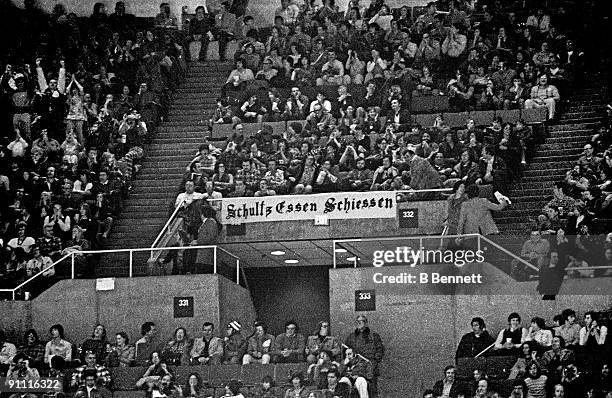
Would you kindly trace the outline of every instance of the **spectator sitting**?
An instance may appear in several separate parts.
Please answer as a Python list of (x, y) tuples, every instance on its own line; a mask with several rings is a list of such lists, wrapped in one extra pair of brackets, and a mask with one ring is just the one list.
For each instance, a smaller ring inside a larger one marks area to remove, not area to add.
[(539, 350), (548, 349), (552, 344), (552, 340), (553, 336), (551, 331), (545, 328), (545, 322), (543, 318), (538, 317), (534, 317), (531, 321), (531, 325), (529, 329), (526, 341), (533, 341), (536, 345)]
[(223, 341), (219, 338), (213, 335), (214, 329), (214, 325), (209, 322), (205, 322), (202, 328), (203, 332), (203, 336), (199, 337), (194, 340), (193, 348), (191, 349), (190, 358), (192, 364), (211, 365), (220, 364), (223, 356)]
[(327, 61), (323, 64), (321, 69), (322, 75), (318, 78), (316, 82), (317, 86), (328, 85), (326, 84), (337, 85), (346, 85), (350, 84), (350, 76), (345, 75), (344, 65), (336, 59), (336, 52), (330, 49), (327, 54)]
[(541, 75), (538, 80), (538, 85), (532, 87), (530, 97), (531, 98), (525, 101), (525, 109), (528, 109), (540, 107), (546, 107), (548, 110), (548, 119), (554, 119), (555, 116), (556, 102), (560, 100), (560, 96), (558, 90), (555, 86), (548, 84), (548, 79), (546, 75)]
[(248, 345), (247, 352), (243, 358), (243, 366), (254, 362), (264, 364), (269, 364), (271, 359), (271, 353), (274, 349), (274, 336), (267, 333), (267, 328), (265, 324), (261, 322), (255, 322), (255, 330), (252, 336), (248, 340)]
[(340, 358), (341, 350), (340, 344), (338, 339), (330, 335), (330, 329), (329, 322), (319, 322), (319, 328), (315, 335), (309, 336), (307, 340), (305, 352), (307, 356), (307, 362), (313, 365), (316, 361), (318, 353), (323, 350), (328, 351), (331, 360), (336, 360)]
[(73, 388), (79, 388), (85, 386), (87, 374), (90, 371), (94, 371), (96, 376), (96, 384), (98, 385), (107, 387), (111, 385), (111, 375), (107, 368), (101, 365), (96, 364), (96, 353), (92, 352), (85, 352), (85, 360), (86, 364), (76, 368), (72, 375), (70, 386)]
[(490, 335), (486, 329), (485, 321), (479, 317), (474, 317), (471, 321), (472, 332), (465, 334), (461, 339), (456, 352), (456, 358), (473, 357), (482, 353), (486, 349), (494, 343), (494, 339)]
[(476, 180), (476, 185), (488, 184), (492, 184), (494, 190), (501, 192), (503, 194), (507, 194), (507, 173), (508, 173), (506, 165), (502, 158), (498, 157), (492, 145), (485, 145), (482, 150), (482, 157), (479, 163), (479, 173), (480, 177)]
[(303, 336), (297, 332), (297, 324), (291, 320), (285, 323), (286, 332), (278, 335), (274, 341), (274, 349), (272, 353), (274, 358), (273, 361), (277, 363), (292, 362), (300, 362), (304, 361), (305, 344), (305, 340)]
[(251, 69), (244, 68), (244, 61), (240, 59), (236, 61), (236, 67), (230, 74), (222, 90), (222, 91), (224, 97), (227, 90), (238, 90), (243, 91), (246, 87), (248, 82), (253, 81), (255, 78)]
[(359, 398), (369, 398), (368, 387), (368, 383), (374, 378), (372, 363), (366, 360), (361, 356), (355, 354), (353, 348), (345, 348), (345, 359), (343, 363), (344, 367), (342, 377), (339, 382), (344, 383), (350, 383), (357, 391)]
[(456, 374), (456, 369), (454, 365), (450, 365), (445, 367), (444, 372), (445, 377), (441, 380), (436, 381), (433, 388), (434, 394), (436, 397), (440, 397), (444, 396), (452, 398), (456, 398), (459, 394), (463, 392), (463, 387), (460, 381), (455, 378)]
[[(547, 257), (550, 251), (550, 245), (549, 241), (541, 238), (541, 232), (535, 228), (531, 232), (531, 238), (524, 242), (521, 251), (521, 258), (530, 263), (535, 267), (539, 269), (542, 260)], [(523, 264), (515, 260), (512, 263), (513, 268), (511, 274), (516, 278), (523, 281), (531, 271), (526, 268)]]
[(337, 368), (341, 365), (339, 363), (331, 359), (331, 353), (326, 350), (321, 350), (317, 356), (317, 362), (310, 365), (308, 369), (308, 375), (310, 380), (313, 385), (320, 389), (325, 389), (327, 385), (327, 374), (331, 368)]
[(231, 321), (226, 328), (226, 335), (224, 338), (224, 350), (223, 363), (228, 364), (241, 364), (247, 349), (247, 342), (240, 332), (242, 327), (241, 324), (236, 321)]
[(552, 345), (550, 350), (544, 352), (540, 362), (543, 368), (547, 369), (547, 373), (551, 379), (560, 381), (562, 376), (562, 370), (567, 366), (571, 364), (575, 361), (573, 352), (565, 348), (565, 343), (562, 337), (556, 335), (552, 340)]
[(368, 322), (366, 317), (362, 315), (358, 316), (356, 321), (357, 327), (354, 332), (348, 335), (345, 340), (345, 345), (350, 348), (352, 348), (355, 355), (361, 355), (372, 364), (374, 377), (372, 379), (373, 384), (376, 384), (379, 373), (379, 364), (385, 353), (385, 348), (379, 335), (371, 330), (368, 326)]
[[(18, 352), (24, 354), (29, 361), (30, 364), (34, 367), (38, 367), (42, 365), (44, 358), (45, 347), (40, 340), (37, 333), (34, 329), (30, 329), (25, 332), (24, 339), (24, 344), (19, 347)], [(0, 331), (0, 341), (4, 340), (2, 339)]]
[[(500, 331), (495, 342), (495, 349), (499, 352), (516, 352), (527, 339), (528, 333), (527, 329), (523, 328), (521, 325), (521, 316), (517, 313), (511, 313), (508, 317), (508, 321), (509, 327)], [(506, 351), (499, 351), (504, 350)]]
[(189, 362), (189, 357), (193, 342), (187, 333), (186, 329), (182, 327), (178, 327), (175, 331), (172, 339), (165, 346), (161, 354), (164, 362), (176, 365), (187, 365)]
[(45, 349), (44, 362), (48, 365), (50, 362), (52, 357), (58, 356), (69, 362), (72, 360), (72, 344), (65, 340), (64, 339), (64, 330), (62, 325), (58, 324), (51, 326), (49, 331), (51, 335), (51, 340), (46, 344)]

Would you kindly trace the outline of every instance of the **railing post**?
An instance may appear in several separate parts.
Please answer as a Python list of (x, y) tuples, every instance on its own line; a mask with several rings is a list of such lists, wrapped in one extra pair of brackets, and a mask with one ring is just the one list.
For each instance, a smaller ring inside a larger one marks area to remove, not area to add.
[(13, 289), (12, 292), (12, 301), (15, 301), (16, 299), (16, 289)]
[(236, 274), (236, 282), (239, 286), (240, 276), (240, 260), (238, 259), (236, 259), (236, 267), (237, 265)]
[(333, 244), (333, 268), (335, 269), (337, 267), (336, 252), (336, 242), (334, 239)]
[(131, 249), (129, 252), (129, 277), (132, 278), (133, 276), (133, 252)]
[(75, 259), (74, 252), (72, 252), (71, 255), (71, 279), (75, 279)]
[[(423, 239), (421, 236), (419, 239), (419, 247), (417, 251), (419, 253), (421, 253), (421, 251), (423, 248)], [(420, 256), (419, 260), (421, 265), (423, 264), (424, 256)]]
[(481, 250), (481, 236), (479, 233), (477, 236), (477, 251), (480, 252)]
[(217, 246), (214, 246), (213, 251), (213, 273), (216, 274), (217, 274)]

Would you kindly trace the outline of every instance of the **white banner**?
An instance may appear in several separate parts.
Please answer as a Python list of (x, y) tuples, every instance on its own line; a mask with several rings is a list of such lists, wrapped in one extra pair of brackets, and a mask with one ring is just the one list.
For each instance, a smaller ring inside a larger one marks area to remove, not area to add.
[(395, 218), (397, 214), (396, 192), (390, 191), (374, 191), (372, 192), (344, 192), (307, 195), (294, 195), (259, 197), (230, 198), (222, 200), (221, 219), (222, 224), (236, 224), (275, 221), (315, 220), (315, 216), (324, 216), (330, 219), (356, 219), (379, 218)]

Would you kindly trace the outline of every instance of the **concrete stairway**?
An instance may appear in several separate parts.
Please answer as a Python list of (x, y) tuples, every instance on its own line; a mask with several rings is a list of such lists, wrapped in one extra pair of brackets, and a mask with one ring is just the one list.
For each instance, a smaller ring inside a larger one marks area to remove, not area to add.
[[(113, 229), (105, 248), (112, 249), (150, 247), (171, 213), (174, 201), (179, 191), (185, 168), (195, 155), (203, 137), (207, 135), (206, 120), (214, 107), (222, 85), (231, 71), (231, 63), (212, 62), (200, 63), (190, 63), (186, 79), (174, 94), (174, 99), (166, 119), (158, 128), (158, 133), (146, 150), (141, 172), (137, 175), (132, 185), (133, 189), (125, 203), (119, 219)], [(104, 255), (98, 267), (98, 275), (127, 275), (128, 253)], [(144, 273), (148, 252), (134, 257), (134, 274), (138, 275)]]
[(502, 234), (495, 237), (495, 241), (514, 253), (520, 253), (522, 245), (530, 233), (531, 219), (537, 218), (543, 207), (552, 197), (552, 189), (555, 183), (563, 179), (567, 171), (571, 169), (582, 154), (584, 145), (589, 141), (601, 123), (602, 117), (605, 113), (605, 94), (601, 87), (597, 87), (595, 78), (589, 86), (578, 90), (569, 97), (557, 122), (548, 126), (548, 135), (544, 142), (538, 145), (534, 157), (530, 160), (520, 181), (513, 184), (510, 190), (510, 196), (514, 205), (503, 211), (495, 214), (495, 219)]

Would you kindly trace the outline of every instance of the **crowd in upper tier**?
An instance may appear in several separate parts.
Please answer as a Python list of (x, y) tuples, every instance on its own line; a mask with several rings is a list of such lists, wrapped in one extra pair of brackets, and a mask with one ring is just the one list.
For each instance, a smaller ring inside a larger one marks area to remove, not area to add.
[[(73, 251), (97, 248), (107, 239), (122, 207), (122, 200), (129, 194), (133, 175), (139, 168), (145, 145), (153, 136), (157, 125), (164, 116), (172, 93), (184, 74), (182, 50), (171, 32), (128, 14), (124, 2), (117, 2), (113, 13), (108, 16), (104, 4), (96, 4), (92, 17), (80, 18), (58, 3), (49, 15), (32, 0), (25, 0), (25, 9), (3, 5), (7, 40), (2, 42), (0, 89), (0, 211), (0, 284), (13, 285), (40, 272), (60, 257)], [(78, 254), (79, 273), (88, 273), (84, 256)], [(43, 279), (53, 279), (55, 271), (52, 267), (44, 272)]]

